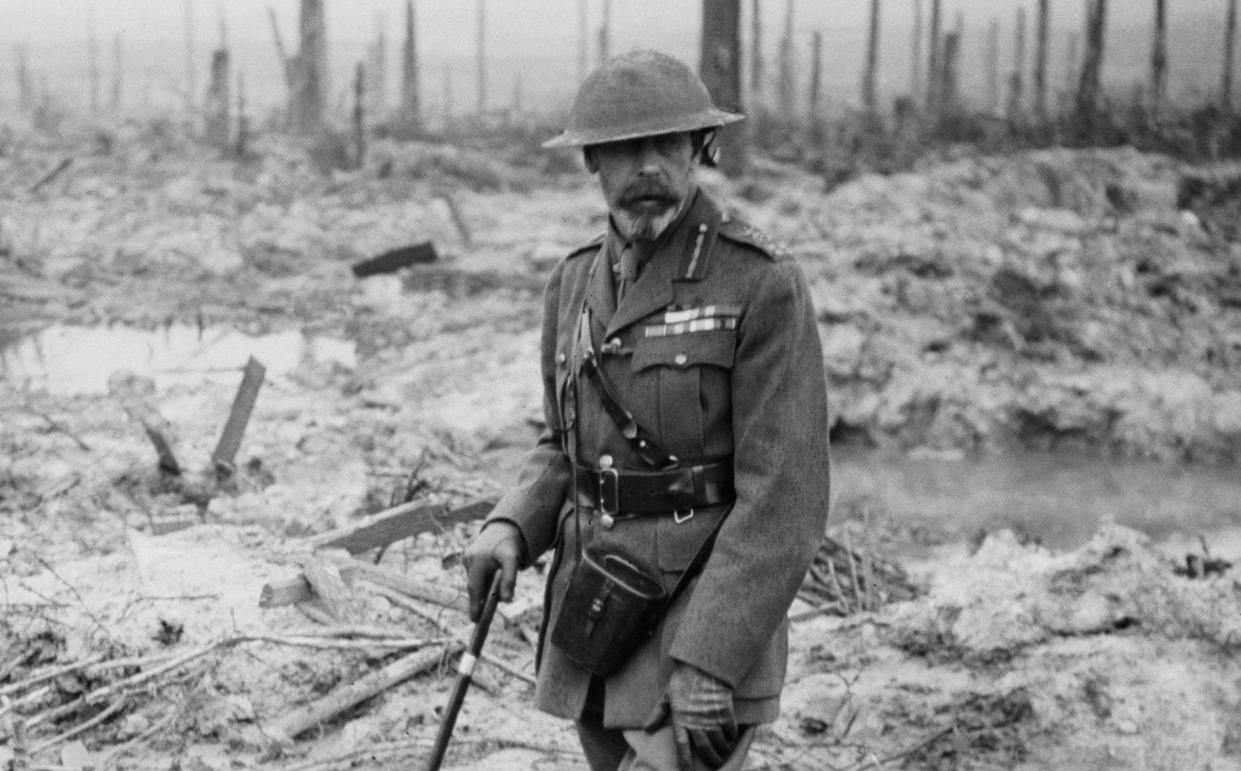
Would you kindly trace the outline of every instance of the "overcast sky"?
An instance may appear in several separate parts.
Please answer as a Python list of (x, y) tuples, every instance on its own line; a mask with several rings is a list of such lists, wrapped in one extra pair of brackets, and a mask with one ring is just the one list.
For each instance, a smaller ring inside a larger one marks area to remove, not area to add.
[[(183, 90), (188, 82), (186, 10), (195, 22), (192, 48), (197, 88), (204, 84), (211, 50), (219, 40), (220, 19), (226, 20), (235, 69), (245, 72), (257, 102), (278, 98), (282, 87), (266, 9), (270, 5), (280, 19), (286, 46), (295, 47), (297, 0), (0, 0), (0, 108), (12, 97), (13, 45), (24, 45), (31, 68), (44, 75), (55, 92), (81, 98), (88, 69), (86, 37), (92, 19), (99, 40), (105, 81), (111, 68), (113, 41), (120, 36), (127, 102), (158, 102)], [(577, 76), (579, 9), (585, 6), (591, 37), (590, 60), (595, 60), (594, 32), (601, 20), (604, 0), (485, 0), (489, 107), (506, 107), (520, 91), (526, 103), (557, 104), (570, 98)], [(473, 106), (477, 79), (474, 68), (479, 0), (417, 0), (418, 42), (424, 66), (423, 87), (429, 109), (448, 100)], [(843, 104), (855, 101), (871, 0), (794, 0), (795, 35), (802, 57), (808, 57), (813, 32), (824, 34), (827, 100)], [(1216, 88), (1222, 64), (1222, 30), (1227, 0), (1169, 0), (1172, 90)], [(611, 0), (611, 48), (613, 52), (650, 46), (696, 61), (702, 0)], [(333, 91), (342, 92), (353, 68), (382, 23), (388, 31), (390, 82), (396, 78), (395, 57), (401, 34), (405, 0), (325, 0)], [(995, 19), (1008, 57), (1018, 8), (1025, 6), (1031, 31), (1036, 0), (942, 0), (944, 28), (953, 27), (959, 14), (965, 25), (964, 78), (979, 78), (987, 28)], [(911, 76), (912, 25), (916, 6), (927, 16), (931, 0), (882, 0), (881, 88), (889, 98), (908, 86)], [(1154, 0), (1110, 0), (1110, 40), (1125, 40), (1107, 53), (1113, 77), (1145, 66)], [(1082, 29), (1084, 0), (1051, 0), (1052, 34), (1051, 80), (1064, 65), (1069, 37)], [(761, 0), (763, 37), (770, 58), (783, 31), (788, 0)], [(750, 0), (744, 0), (746, 37), (749, 33)]]

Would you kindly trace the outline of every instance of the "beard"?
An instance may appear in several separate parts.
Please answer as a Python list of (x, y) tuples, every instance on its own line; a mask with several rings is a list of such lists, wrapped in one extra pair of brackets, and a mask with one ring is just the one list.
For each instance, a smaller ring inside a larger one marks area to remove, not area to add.
[(673, 221), (680, 208), (681, 200), (673, 190), (659, 180), (640, 180), (630, 185), (623, 191), (615, 214), (623, 234), (633, 241), (652, 241), (659, 237)]

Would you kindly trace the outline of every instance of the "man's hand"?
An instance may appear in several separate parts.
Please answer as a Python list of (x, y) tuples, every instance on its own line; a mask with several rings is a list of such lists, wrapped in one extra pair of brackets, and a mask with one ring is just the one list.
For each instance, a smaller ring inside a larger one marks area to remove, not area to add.
[(467, 574), (470, 619), (475, 622), (479, 620), (494, 573), (498, 568), (501, 572), (500, 597), (501, 602), (510, 602), (513, 598), (518, 568), (524, 557), (524, 541), (518, 528), (510, 522), (498, 521), (486, 524), (480, 532), (464, 551), (463, 561)]
[(734, 716), (732, 690), (727, 684), (689, 664), (679, 662), (675, 665), (667, 690), (667, 697), (672, 717), (679, 764), (683, 771), (694, 771), (694, 754), (711, 768), (720, 768), (728, 758), (736, 744), (738, 732)]

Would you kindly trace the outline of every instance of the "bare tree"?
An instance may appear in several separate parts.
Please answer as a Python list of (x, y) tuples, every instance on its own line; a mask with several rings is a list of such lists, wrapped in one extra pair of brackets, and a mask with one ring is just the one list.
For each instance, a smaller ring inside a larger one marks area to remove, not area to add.
[(367, 91), (368, 97), (368, 112), (376, 119), (381, 118), (386, 111), (387, 93), (387, 24), (383, 13), (376, 15), (376, 37), (374, 42), (368, 49), (367, 63), (369, 84)]
[(1074, 114), (1074, 125), (1076, 138), (1083, 142), (1093, 141), (1097, 138), (1098, 130), (1100, 91), (1100, 75), (1102, 66), (1106, 20), (1107, 0), (1090, 0), (1088, 7), (1086, 37), (1086, 48), (1076, 96)]
[(877, 112), (876, 73), (878, 64), (878, 58), (881, 0), (871, 0), (869, 31), (865, 66), (862, 84), (862, 102), (866, 114), (873, 117)]
[(1149, 104), (1150, 112), (1157, 118), (1162, 111), (1166, 94), (1167, 47), (1166, 6), (1165, 0), (1155, 0), (1154, 9), (1154, 24), (1151, 57)]
[(237, 76), (237, 128), (234, 149), (234, 153), (239, 157), (247, 156), (250, 137), (249, 119), (246, 110), (245, 86), (244, 73), (239, 72)]
[(366, 112), (365, 107), (366, 73), (364, 63), (360, 61), (356, 65), (354, 81), (353, 138), (353, 168), (360, 168), (364, 165), (366, 156)]
[(757, 103), (763, 89), (765, 60), (762, 51), (762, 22), (760, 4), (760, 0), (752, 0), (751, 7), (751, 29), (750, 88), (751, 101)]
[(960, 108), (960, 85), (959, 66), (961, 37), (962, 33), (959, 27), (943, 36), (941, 58), (941, 93), (939, 99), (939, 103), (941, 115), (952, 115), (958, 112)]
[(815, 147), (821, 144), (823, 139), (823, 117), (820, 106), (822, 91), (822, 32), (816, 29), (812, 35), (811, 71), (808, 93), (808, 107), (807, 114), (810, 144)]
[(416, 42), (417, 38), (416, 15), (414, 0), (407, 0), (405, 18), (405, 34), (402, 47), (400, 105), (399, 113), (401, 126), (408, 131), (418, 131), (422, 123), (419, 78), (420, 73)]
[(1036, 47), (1035, 66), (1033, 77), (1034, 93), (1034, 113), (1036, 121), (1041, 125), (1045, 124), (1048, 118), (1047, 103), (1047, 80), (1048, 46), (1050, 26), (1050, 0), (1038, 0), (1037, 13)]
[[(702, 31), (699, 69), (704, 83), (716, 104), (723, 109), (740, 113), (742, 109), (741, 0), (702, 0)], [(718, 133), (718, 141), (722, 156), (721, 169), (730, 176), (737, 176), (744, 172), (746, 162), (745, 133), (736, 126), (722, 128)]]

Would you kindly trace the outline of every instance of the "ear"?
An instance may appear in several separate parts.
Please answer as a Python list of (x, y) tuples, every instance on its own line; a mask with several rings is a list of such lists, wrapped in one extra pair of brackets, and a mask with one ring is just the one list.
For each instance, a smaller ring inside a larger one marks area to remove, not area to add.
[(584, 164), (588, 172), (592, 174), (599, 172), (599, 166), (593, 152), (591, 147), (585, 146), (583, 149), (583, 158)]

